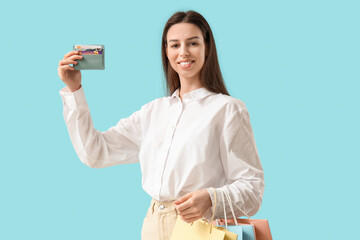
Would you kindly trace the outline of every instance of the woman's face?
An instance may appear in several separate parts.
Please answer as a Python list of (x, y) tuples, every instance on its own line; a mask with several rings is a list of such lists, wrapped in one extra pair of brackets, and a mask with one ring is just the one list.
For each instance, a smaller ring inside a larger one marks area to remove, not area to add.
[(200, 81), (199, 75), (205, 61), (205, 44), (202, 32), (201, 32), (200, 28), (193, 24), (189, 23), (179, 23), (174, 25), (168, 30), (167, 35), (167, 40), (166, 53), (169, 61), (173, 69), (179, 74), (180, 80)]

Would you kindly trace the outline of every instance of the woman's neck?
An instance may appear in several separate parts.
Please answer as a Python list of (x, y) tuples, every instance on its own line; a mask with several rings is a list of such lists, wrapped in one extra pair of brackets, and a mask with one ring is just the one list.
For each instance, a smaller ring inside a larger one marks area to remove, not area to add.
[(195, 80), (184, 79), (180, 79), (180, 83), (179, 96), (182, 101), (182, 96), (187, 93), (193, 91), (202, 87), (202, 86), (199, 79)]

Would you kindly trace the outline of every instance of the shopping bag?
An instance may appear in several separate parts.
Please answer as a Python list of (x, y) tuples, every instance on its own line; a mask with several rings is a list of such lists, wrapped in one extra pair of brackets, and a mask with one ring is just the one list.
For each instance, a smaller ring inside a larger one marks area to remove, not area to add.
[(256, 240), (272, 240), (272, 237), (269, 225), (268, 220), (264, 219), (237, 219), (237, 223), (240, 224), (248, 224), (244, 226), (253, 226), (253, 228), (255, 231)]
[[(257, 240), (255, 234), (254, 229), (252, 225), (228, 225), (227, 230), (238, 235), (238, 240), (242, 239), (243, 240)], [(220, 225), (217, 227), (226, 227)]]
[(210, 233), (211, 224), (203, 220), (197, 220), (193, 222), (193, 224), (188, 223), (183, 221), (180, 217), (178, 217), (171, 236), (170, 240), (204, 240), (202, 239), (211, 240), (242, 240), (242, 238), (237, 238), (237, 235), (221, 227), (212, 226), (212, 229)]
[(204, 219), (200, 219), (195, 221), (191, 224), (184, 221), (179, 217), (177, 218), (170, 240), (205, 240), (203, 239), (210, 240), (242, 240), (242, 238), (238, 238), (237, 234), (233, 233), (222, 227), (213, 226), (212, 222), (214, 218), (214, 215), (217, 201), (216, 192), (213, 188), (214, 194), (214, 203), (215, 201), (214, 208), (212, 218), (210, 222), (205, 221)]
[[(236, 233), (240, 236), (242, 230), (242, 236), (243, 240), (272, 240), (271, 232), (269, 227), (268, 220), (264, 219), (251, 219), (247, 215), (248, 219), (236, 218), (232, 206), (232, 202), (229, 193), (222, 189), (222, 194), (225, 194), (235, 221), (231, 221), (236, 225), (228, 225), (228, 221), (227, 221), (225, 208), (224, 197), (223, 199), (224, 209), (224, 213), (225, 219), (220, 219), (220, 223), (221, 222), (225, 222), (225, 226), (229, 231)], [(218, 223), (219, 220), (216, 221), (217, 226), (224, 227)], [(246, 214), (243, 210), (242, 212)]]

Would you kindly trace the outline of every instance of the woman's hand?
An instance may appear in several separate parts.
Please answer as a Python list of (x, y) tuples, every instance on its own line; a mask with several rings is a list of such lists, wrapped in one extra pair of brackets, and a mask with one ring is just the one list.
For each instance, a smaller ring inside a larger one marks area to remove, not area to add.
[(63, 59), (59, 61), (58, 70), (58, 74), (60, 78), (67, 86), (70, 91), (73, 92), (77, 90), (81, 87), (81, 74), (80, 70), (74, 70), (74, 67), (73, 67), (68, 64), (72, 64), (76, 65), (77, 64), (76, 59), (80, 59), (84, 58), (80, 55), (79, 56), (77, 51), (73, 51), (66, 53)]
[(184, 222), (190, 223), (197, 220), (202, 218), (205, 213), (212, 205), (211, 199), (209, 194), (207, 190), (203, 189), (204, 190), (200, 190), (189, 193), (174, 202), (176, 210), (178, 211), (179, 215)]

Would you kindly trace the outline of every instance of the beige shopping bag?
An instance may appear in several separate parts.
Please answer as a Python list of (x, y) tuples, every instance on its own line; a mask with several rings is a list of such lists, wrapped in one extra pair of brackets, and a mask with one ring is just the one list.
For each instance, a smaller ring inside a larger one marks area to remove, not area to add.
[[(190, 223), (185, 222), (178, 217), (171, 236), (170, 240), (205, 240), (203, 239), (210, 240), (237, 240), (237, 234), (231, 232), (222, 227), (218, 227), (214, 226), (210, 223), (202, 219), (197, 220), (190, 224)], [(215, 199), (214, 209), (212, 217), (212, 221), (214, 218), (214, 216), (217, 199), (216, 196), (216, 192), (213, 188), (214, 192), (214, 201)]]

